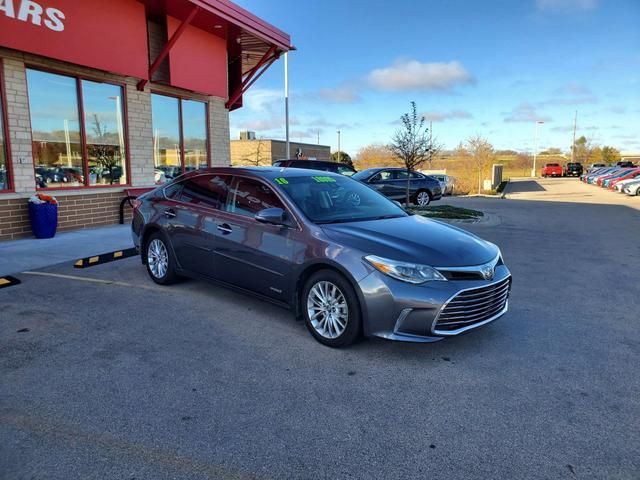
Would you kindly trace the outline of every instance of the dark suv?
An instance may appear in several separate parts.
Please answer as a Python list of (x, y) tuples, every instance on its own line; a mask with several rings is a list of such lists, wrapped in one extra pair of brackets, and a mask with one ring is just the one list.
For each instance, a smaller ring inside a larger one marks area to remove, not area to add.
[(294, 159), (290, 160), (279, 160), (273, 163), (273, 166), (287, 168), (298, 168), (318, 170), (327, 171), (344, 175), (351, 176), (355, 174), (356, 170), (349, 166), (343, 163), (314, 160), (303, 160)]
[(581, 163), (577, 162), (570, 162), (565, 165), (564, 171), (564, 175), (567, 176), (575, 176), (579, 177), (583, 172), (583, 167)]

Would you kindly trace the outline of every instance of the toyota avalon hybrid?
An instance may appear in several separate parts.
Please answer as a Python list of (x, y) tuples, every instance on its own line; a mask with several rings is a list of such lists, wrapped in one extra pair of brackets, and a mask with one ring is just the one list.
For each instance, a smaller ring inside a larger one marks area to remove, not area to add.
[(211, 280), (291, 308), (318, 341), (334, 348), (349, 345), (361, 335), (416, 342), (429, 342), (456, 335), (492, 322), (507, 312), (511, 283), (511, 275), (497, 246), (459, 228), (408, 213), (397, 204), (362, 183), (342, 175), (315, 170), (255, 167), (251, 168), (211, 168), (188, 173), (136, 199), (132, 224), (133, 239), (152, 280), (159, 284), (170, 284), (183, 275)]

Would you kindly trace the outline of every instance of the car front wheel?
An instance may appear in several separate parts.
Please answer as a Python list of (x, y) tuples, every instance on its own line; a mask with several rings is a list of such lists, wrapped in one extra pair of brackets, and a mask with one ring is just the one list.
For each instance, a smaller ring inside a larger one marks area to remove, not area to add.
[(161, 233), (157, 232), (150, 236), (146, 244), (146, 264), (148, 273), (152, 280), (157, 283), (163, 285), (168, 285), (175, 282), (177, 278), (175, 270), (175, 261), (167, 241)]
[(356, 294), (347, 280), (340, 273), (330, 270), (322, 270), (312, 275), (305, 284), (301, 298), (301, 307), (307, 328), (317, 341), (331, 347), (344, 347), (354, 343), (360, 334), (361, 322), (361, 316), (359, 303)]
[(415, 202), (418, 206), (423, 207), (428, 206), (431, 201), (431, 196), (428, 191), (424, 190), (417, 192), (415, 199)]

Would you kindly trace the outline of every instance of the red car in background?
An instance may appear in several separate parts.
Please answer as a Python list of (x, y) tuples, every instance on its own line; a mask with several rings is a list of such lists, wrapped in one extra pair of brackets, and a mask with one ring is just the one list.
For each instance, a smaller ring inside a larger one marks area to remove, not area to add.
[(563, 177), (563, 169), (561, 165), (557, 163), (547, 163), (542, 169), (542, 177)]
[(623, 180), (631, 179), (635, 179), (636, 178), (640, 179), (640, 169), (636, 169), (629, 172), (625, 175), (621, 177), (616, 178), (612, 178), (609, 182), (607, 188), (610, 190), (615, 190), (615, 187), (617, 183)]
[[(620, 178), (636, 170), (634, 169), (622, 169), (613, 172), (608, 175), (598, 177), (594, 183), (601, 187), (607, 187), (610, 181), (611, 180)], [(602, 183), (606, 181), (606, 183)]]

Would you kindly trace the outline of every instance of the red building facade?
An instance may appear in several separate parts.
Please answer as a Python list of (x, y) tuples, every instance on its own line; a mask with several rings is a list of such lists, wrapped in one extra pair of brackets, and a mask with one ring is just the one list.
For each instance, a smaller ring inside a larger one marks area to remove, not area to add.
[(243, 94), (270, 65), (291, 48), (289, 36), (227, 0), (83, 0), (5, 0), (0, 3), (0, 240), (30, 235), (26, 199), (41, 189), (59, 199), (59, 231), (118, 222), (119, 201), (131, 190), (153, 187), (183, 172), (202, 167), (230, 164), (228, 111), (241, 107)]

